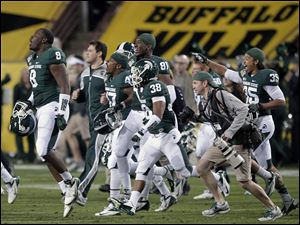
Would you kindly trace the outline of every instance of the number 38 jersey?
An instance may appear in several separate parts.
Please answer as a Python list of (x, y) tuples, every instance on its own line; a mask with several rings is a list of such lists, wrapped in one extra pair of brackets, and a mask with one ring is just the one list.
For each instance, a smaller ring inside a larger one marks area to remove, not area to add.
[(30, 80), (32, 87), (34, 102), (35, 107), (39, 107), (49, 103), (53, 101), (57, 101), (58, 103), (60, 90), (56, 81), (50, 70), (49, 65), (54, 64), (66, 64), (65, 55), (62, 50), (52, 47), (44, 51), (40, 56), (35, 53), (31, 54), (27, 59), (27, 62), (29, 69)]
[[(241, 72), (240, 70), (240, 75), (243, 81), (244, 90), (246, 94), (247, 98), (247, 104), (266, 103), (270, 101), (270, 97), (267, 92), (262, 88), (265, 86), (278, 86), (279, 82), (279, 77), (276, 71), (269, 69), (262, 69), (264, 70), (260, 70), (253, 76), (247, 74), (242, 70)], [(270, 115), (271, 114), (270, 110), (260, 110), (259, 113), (260, 116), (266, 115)]]
[(165, 99), (165, 104), (166, 106), (160, 123), (152, 129), (150, 130), (149, 128), (149, 132), (153, 134), (157, 134), (161, 132), (167, 133), (175, 127), (175, 119), (174, 112), (173, 112), (169, 94), (168, 90), (165, 84), (160, 81), (155, 80), (150, 82), (143, 87), (137, 88), (139, 89), (134, 91), (137, 97), (141, 104), (141, 108), (145, 111), (149, 110), (153, 111), (153, 103), (152, 98), (158, 97), (164, 97)]

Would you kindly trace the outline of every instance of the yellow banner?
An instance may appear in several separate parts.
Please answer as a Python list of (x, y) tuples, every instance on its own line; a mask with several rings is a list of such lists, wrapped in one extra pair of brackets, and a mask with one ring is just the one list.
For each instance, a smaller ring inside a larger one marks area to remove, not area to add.
[(227, 57), (233, 58), (244, 49), (244, 44), (246, 43), (263, 49), (269, 58), (275, 57), (275, 49), (280, 43), (293, 40), (299, 33), (299, 3), (295, 1), (283, 1), (279, 2), (261, 1), (237, 1), (239, 2), (229, 1), (222, 2), (214, 1), (181, 1), (175, 2), (167, 1), (165, 2), (157, 1), (151, 2), (124, 2), (113, 19), (107, 30), (100, 39), (109, 46), (109, 55), (114, 51), (118, 44), (124, 41), (128, 41), (133, 42), (138, 34), (144, 32), (150, 32), (156, 36), (157, 44), (154, 54), (170, 59), (176, 54), (189, 52), (193, 43), (196, 43), (208, 52), (208, 55), (215, 56), (221, 51), (225, 52)]
[(51, 29), (53, 24), (60, 16), (63, 11), (69, 3), (68, 1), (1, 1), (1, 13), (2, 19), (1, 24), (2, 28), (1, 33), (1, 61), (10, 62), (23, 61), (29, 53), (29, 42), (30, 38), (37, 29), (42, 28), (46, 28)]

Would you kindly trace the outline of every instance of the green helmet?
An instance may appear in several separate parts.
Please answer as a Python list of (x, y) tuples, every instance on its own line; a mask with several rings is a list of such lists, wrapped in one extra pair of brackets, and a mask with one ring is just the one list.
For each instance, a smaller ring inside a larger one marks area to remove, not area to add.
[(138, 87), (149, 82), (149, 81), (157, 79), (158, 71), (158, 67), (154, 60), (144, 58), (146, 59), (142, 59), (135, 63), (133, 65), (131, 68), (131, 74), (130, 76), (132, 85), (136, 87)]

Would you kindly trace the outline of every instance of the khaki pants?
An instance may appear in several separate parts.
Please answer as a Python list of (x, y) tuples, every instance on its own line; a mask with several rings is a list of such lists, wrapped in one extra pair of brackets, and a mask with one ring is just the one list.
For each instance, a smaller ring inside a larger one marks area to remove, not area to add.
[[(243, 149), (243, 145), (232, 145), (233, 149), (243, 157), (245, 161), (239, 168), (235, 169), (234, 170), (236, 176), (236, 180), (240, 182), (244, 182), (250, 180), (251, 178), (251, 157), (250, 153), (248, 149)], [(220, 164), (226, 162), (226, 160), (224, 156), (221, 151), (217, 147), (213, 146), (206, 151), (202, 157), (202, 158), (212, 162), (216, 164)]]

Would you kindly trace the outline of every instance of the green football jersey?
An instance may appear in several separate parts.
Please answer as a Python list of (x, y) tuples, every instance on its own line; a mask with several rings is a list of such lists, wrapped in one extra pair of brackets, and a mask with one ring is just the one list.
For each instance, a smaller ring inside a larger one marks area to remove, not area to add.
[[(111, 75), (109, 75), (107, 81), (106, 79), (105, 86), (106, 96), (108, 97), (109, 101), (109, 107), (113, 107), (118, 104), (127, 99), (128, 97), (123, 91), (124, 87), (125, 88), (131, 87), (129, 75), (130, 75), (130, 71), (124, 71), (114, 77)], [(123, 118), (123, 120), (126, 119), (131, 109), (130, 105), (121, 111)]]
[[(262, 69), (264, 70), (260, 70), (254, 75), (253, 76), (248, 74), (243, 70), (240, 71), (240, 75), (243, 81), (244, 90), (246, 94), (247, 98), (246, 102), (247, 104), (266, 103), (270, 101), (270, 97), (267, 92), (262, 88), (265, 86), (278, 86), (279, 82), (279, 77), (276, 71), (269, 69)], [(270, 115), (271, 114), (270, 110), (260, 110), (259, 113), (260, 116), (266, 115)]]
[(66, 64), (65, 55), (62, 50), (52, 47), (44, 51), (40, 56), (35, 53), (31, 54), (27, 59), (27, 63), (29, 67), (30, 80), (32, 87), (34, 102), (35, 107), (39, 107), (49, 103), (53, 101), (59, 101), (59, 95), (60, 91), (57, 83), (49, 68), (49, 65), (56, 64)]
[(152, 98), (155, 97), (165, 97), (166, 108), (165, 108), (163, 116), (160, 123), (158, 125), (151, 129), (149, 129), (149, 132), (153, 134), (157, 134), (161, 132), (163, 132), (167, 133), (175, 127), (175, 117), (170, 100), (170, 98), (168, 90), (166, 86), (163, 82), (157, 80), (153, 80), (147, 84), (143, 87), (141, 87), (137, 90), (134, 91), (136, 91), (136, 95), (141, 105), (141, 108), (145, 111), (149, 111), (149, 110), (153, 111), (153, 105)]

